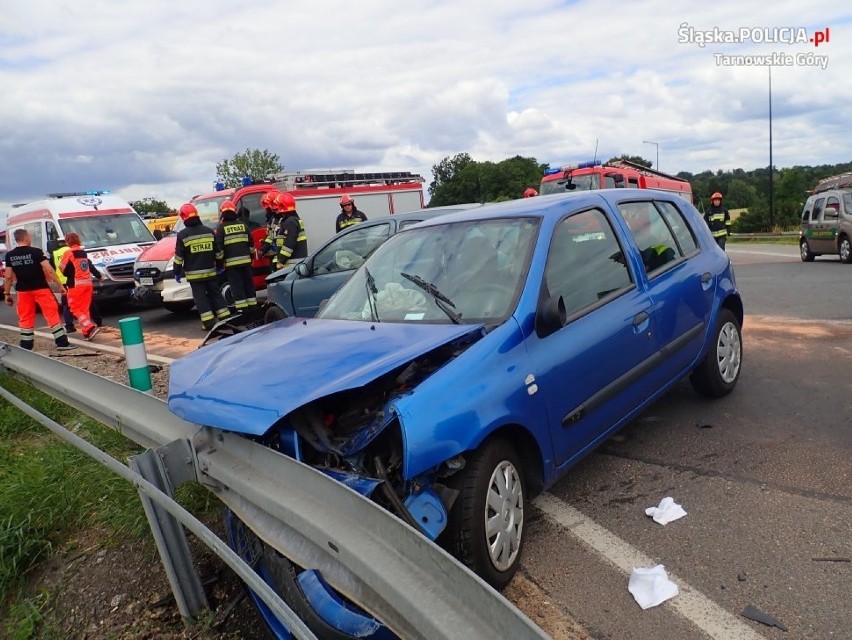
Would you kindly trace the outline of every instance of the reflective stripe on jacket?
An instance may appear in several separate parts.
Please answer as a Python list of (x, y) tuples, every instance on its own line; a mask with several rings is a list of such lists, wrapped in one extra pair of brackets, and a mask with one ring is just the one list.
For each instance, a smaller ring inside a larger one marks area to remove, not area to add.
[(216, 278), (216, 261), (222, 259), (223, 255), (217, 253), (213, 231), (201, 223), (200, 219), (193, 217), (186, 221), (186, 227), (179, 232), (177, 236), (175, 249), (174, 268), (176, 276), (184, 275), (188, 281)]
[(215, 233), (217, 250), (217, 254), (222, 253), (225, 268), (229, 267), (250, 264), (252, 259), (251, 255), (252, 245), (247, 223), (234, 219), (224, 219), (218, 226)]

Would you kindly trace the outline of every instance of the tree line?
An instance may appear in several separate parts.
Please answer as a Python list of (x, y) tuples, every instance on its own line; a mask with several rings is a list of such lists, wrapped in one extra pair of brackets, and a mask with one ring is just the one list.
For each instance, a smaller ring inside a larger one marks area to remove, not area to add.
[[(675, 175), (690, 182), (696, 207), (703, 211), (709, 206), (709, 196), (717, 190), (724, 195), (724, 204), (729, 209), (746, 209), (734, 223), (734, 232), (751, 232), (795, 229), (798, 225), (803, 205), (807, 197), (819, 181), (827, 177), (852, 171), (852, 162), (832, 165), (802, 166), (774, 169), (772, 175), (774, 209), (770, 213), (770, 193), (769, 166), (748, 171), (742, 169), (706, 171), (700, 173), (680, 172)], [(473, 160), (467, 152), (444, 158), (432, 167), (432, 180), (429, 186), (430, 207), (473, 202), (496, 202), (519, 198), (528, 187), (539, 189), (541, 178), (550, 166), (531, 157), (514, 156), (498, 162)], [(246, 176), (258, 180), (285, 170), (278, 155), (269, 150), (248, 149), (222, 161), (216, 167), (218, 183), (225, 187), (239, 187)], [(131, 204), (141, 213), (157, 213), (170, 210), (166, 203), (152, 198), (145, 198)], [(625, 159), (649, 167), (653, 166), (652, 162), (640, 156), (621, 156), (608, 160)]]
[[(709, 206), (709, 196), (717, 191), (724, 195), (724, 204), (729, 209), (746, 209), (734, 223), (734, 232), (753, 232), (795, 229), (798, 225), (805, 200), (819, 181), (827, 177), (852, 171), (852, 162), (833, 165), (799, 166), (774, 170), (772, 175), (774, 211), (770, 217), (769, 167), (746, 171), (742, 169), (706, 171), (700, 173), (680, 172), (675, 175), (690, 182), (696, 207), (703, 211)], [(466, 152), (448, 156), (432, 167), (433, 180), (430, 185), (430, 207), (471, 202), (494, 202), (521, 197), (524, 190), (529, 187), (538, 189), (541, 178), (549, 165), (539, 163), (535, 158), (516, 156), (499, 162), (475, 161)], [(652, 168), (652, 162), (639, 156), (621, 156), (608, 160), (624, 159)]]

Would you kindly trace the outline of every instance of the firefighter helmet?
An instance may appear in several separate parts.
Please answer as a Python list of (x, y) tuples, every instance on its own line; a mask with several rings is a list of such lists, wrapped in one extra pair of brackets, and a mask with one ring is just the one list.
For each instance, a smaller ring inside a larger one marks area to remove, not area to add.
[(354, 207), (355, 203), (353, 198), (351, 198), (348, 194), (344, 194), (339, 200), (339, 204), (341, 208), (345, 206), (346, 205), (350, 204)]
[(523, 196), (525, 198), (538, 196), (538, 192), (534, 189), (532, 188), (528, 188), (524, 191)]
[(223, 213), (227, 211), (236, 212), (236, 207), (233, 201), (229, 200), (226, 200), (221, 203), (220, 208), (220, 212)]
[(721, 193), (717, 191), (712, 194), (710, 198), (711, 201), (715, 199), (723, 200), (721, 199), (723, 198)]
[(278, 192), (274, 190), (270, 190), (262, 194), (260, 201), (260, 205), (265, 208), (272, 208), (272, 202), (274, 198)]
[(179, 215), (181, 219), (185, 222), (190, 218), (194, 217), (198, 217), (198, 212), (196, 208), (193, 204), (189, 203), (185, 203), (180, 207), (179, 211)]
[(295, 211), (296, 206), (294, 197), (289, 193), (279, 193), (274, 197), (272, 208), (278, 212), (285, 213)]

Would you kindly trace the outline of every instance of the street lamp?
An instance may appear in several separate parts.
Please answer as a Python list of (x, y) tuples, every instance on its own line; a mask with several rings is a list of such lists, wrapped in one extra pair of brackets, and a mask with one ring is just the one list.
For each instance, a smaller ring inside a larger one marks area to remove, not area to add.
[(643, 144), (651, 144), (655, 146), (656, 150), (656, 169), (658, 172), (659, 168), (659, 144), (658, 142), (648, 141), (642, 140)]

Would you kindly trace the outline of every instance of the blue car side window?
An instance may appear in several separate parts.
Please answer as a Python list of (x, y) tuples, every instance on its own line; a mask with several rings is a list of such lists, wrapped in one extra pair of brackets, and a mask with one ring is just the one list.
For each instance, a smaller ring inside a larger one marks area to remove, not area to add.
[(324, 248), (317, 252), (314, 262), (314, 269), (317, 274), (332, 273), (355, 269), (361, 265), (372, 252), (390, 236), (390, 224), (379, 224), (381, 225), (358, 226), (350, 232), (336, 238)]
[(551, 296), (562, 296), (568, 317), (590, 308), (611, 293), (633, 286), (631, 276), (625, 264), (624, 255), (611, 226), (603, 212), (596, 208), (575, 214), (562, 221), (554, 232), (545, 272), (545, 283)]

